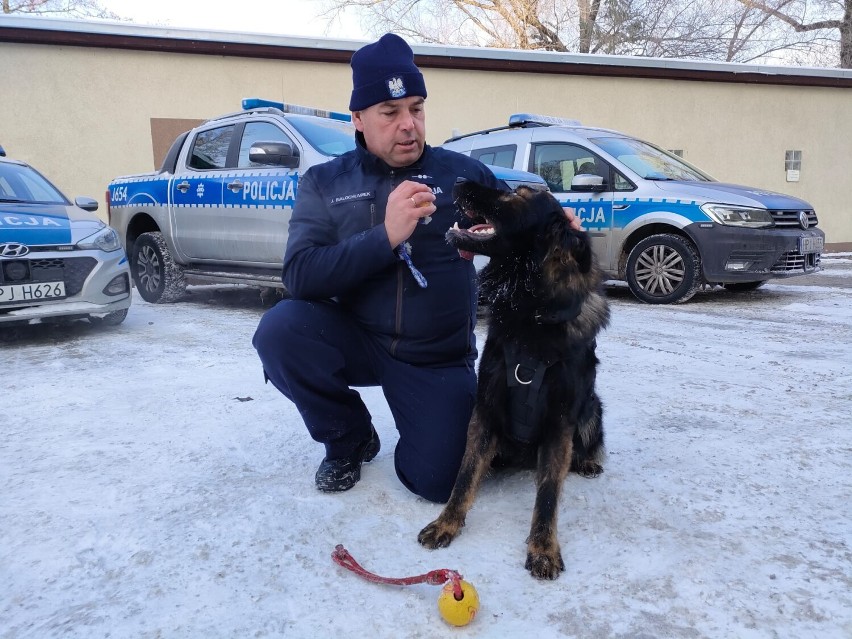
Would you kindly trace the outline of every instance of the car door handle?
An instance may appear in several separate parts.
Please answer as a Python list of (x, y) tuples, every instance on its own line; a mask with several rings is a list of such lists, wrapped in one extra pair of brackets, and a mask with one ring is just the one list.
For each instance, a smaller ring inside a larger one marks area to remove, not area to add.
[(244, 185), (243, 183), (237, 180), (227, 184), (227, 188), (231, 190), (235, 193), (238, 193), (242, 188), (243, 190)]
[(176, 185), (176, 188), (182, 192), (182, 193), (186, 193), (190, 187), (190, 183), (188, 181), (184, 181)]
[(613, 210), (619, 210), (617, 211), (626, 210), (630, 205), (628, 204), (615, 204), (612, 206)]

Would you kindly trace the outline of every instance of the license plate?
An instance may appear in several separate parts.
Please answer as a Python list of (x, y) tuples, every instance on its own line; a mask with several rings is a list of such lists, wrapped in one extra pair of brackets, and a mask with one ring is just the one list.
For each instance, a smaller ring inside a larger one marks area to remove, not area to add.
[(822, 252), (824, 245), (824, 238), (820, 236), (800, 236), (798, 239), (798, 245), (799, 253), (803, 254), (816, 253)]
[(20, 284), (11, 285), (5, 284), (0, 284), (0, 303), (29, 302), (47, 300), (61, 298), (65, 298), (65, 287), (64, 282), (41, 282), (43, 283)]

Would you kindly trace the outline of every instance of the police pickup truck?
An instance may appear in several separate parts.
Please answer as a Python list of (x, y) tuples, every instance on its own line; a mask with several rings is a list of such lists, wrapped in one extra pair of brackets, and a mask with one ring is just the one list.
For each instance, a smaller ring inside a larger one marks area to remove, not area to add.
[(690, 299), (702, 285), (721, 285), (733, 291), (753, 290), (772, 278), (788, 277), (818, 271), (825, 234), (817, 226), (817, 217), (811, 205), (799, 199), (760, 189), (719, 182), (675, 155), (646, 142), (612, 130), (581, 126), (578, 121), (530, 114), (511, 115), (508, 125), (452, 138), (442, 146), (467, 154), (488, 164), (530, 171), (542, 177), (562, 205), (574, 207), (592, 238), (594, 252), (608, 277), (625, 281), (636, 298), (649, 303), (678, 303)]
[[(109, 185), (107, 195), (110, 224), (117, 230), (130, 260), (133, 280), (142, 298), (150, 302), (171, 302), (183, 296), (187, 281), (203, 283), (238, 283), (282, 289), (281, 271), (289, 221), (298, 187), (299, 175), (311, 166), (347, 152), (356, 146), (349, 114), (325, 111), (253, 98), (243, 100), (243, 110), (213, 119), (175, 139), (159, 171), (116, 178)], [(495, 168), (495, 174), (512, 188), (523, 182), (545, 186), (541, 177), (508, 168)]]

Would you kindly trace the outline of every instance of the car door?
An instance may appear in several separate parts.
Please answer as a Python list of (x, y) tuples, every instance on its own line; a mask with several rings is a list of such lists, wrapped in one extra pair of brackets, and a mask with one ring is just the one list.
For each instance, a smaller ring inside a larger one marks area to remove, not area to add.
[(250, 147), (257, 142), (281, 142), (289, 144), (297, 155), (300, 151), (294, 139), (275, 123), (264, 121), (248, 121), (241, 132), (236, 168), (226, 175), (224, 180), (223, 203), (228, 214), (223, 221), (221, 238), (226, 243), (229, 260), (264, 265), (282, 265), (287, 233), (294, 202), (299, 171), (281, 166), (273, 166), (254, 163), (249, 158)]
[(175, 244), (182, 255), (190, 260), (207, 260), (226, 259), (226, 248), (220, 240), (222, 236), (225, 216), (222, 204), (223, 177), (227, 171), (227, 160), (236, 125), (231, 124), (198, 131), (191, 142), (182, 169), (175, 173), (170, 189), (170, 202), (173, 212)]
[[(611, 271), (611, 233), (613, 218), (613, 188), (614, 176), (610, 165), (588, 149), (576, 144), (558, 142), (533, 143), (530, 154), (528, 171), (538, 174), (546, 181), (550, 190), (563, 206), (573, 207), (580, 218), (583, 226), (591, 238), (593, 250), (602, 268)], [(573, 177), (580, 174), (598, 175), (603, 178), (604, 190), (600, 192), (576, 191), (571, 188)]]

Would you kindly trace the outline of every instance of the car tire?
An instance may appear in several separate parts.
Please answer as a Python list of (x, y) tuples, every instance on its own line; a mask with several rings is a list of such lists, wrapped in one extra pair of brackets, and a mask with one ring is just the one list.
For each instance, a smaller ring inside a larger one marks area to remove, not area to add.
[(128, 312), (128, 309), (122, 309), (122, 310), (111, 312), (101, 316), (90, 315), (88, 319), (91, 325), (108, 327), (117, 326), (123, 322), (127, 316)]
[(628, 286), (635, 297), (646, 303), (657, 304), (683, 303), (693, 297), (701, 286), (701, 261), (697, 250), (687, 238), (673, 234), (657, 234), (649, 237), (641, 241), (630, 251), (626, 266), (626, 275)]
[(728, 283), (722, 285), (727, 290), (733, 292), (746, 292), (756, 290), (765, 284), (767, 280), (761, 280), (759, 281)]
[(153, 303), (167, 303), (176, 301), (184, 295), (186, 290), (186, 283), (183, 268), (174, 262), (163, 236), (161, 232), (147, 232), (140, 235), (133, 244), (131, 259), (131, 270), (135, 286), (144, 300)]

